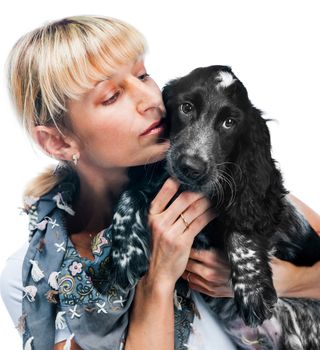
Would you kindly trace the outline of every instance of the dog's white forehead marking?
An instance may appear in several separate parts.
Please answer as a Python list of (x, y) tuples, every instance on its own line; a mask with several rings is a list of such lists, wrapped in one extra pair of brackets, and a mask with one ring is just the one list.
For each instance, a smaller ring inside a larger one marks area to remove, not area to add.
[(217, 87), (220, 88), (226, 88), (232, 84), (235, 80), (231, 73), (223, 71), (220, 71), (217, 77), (218, 82)]

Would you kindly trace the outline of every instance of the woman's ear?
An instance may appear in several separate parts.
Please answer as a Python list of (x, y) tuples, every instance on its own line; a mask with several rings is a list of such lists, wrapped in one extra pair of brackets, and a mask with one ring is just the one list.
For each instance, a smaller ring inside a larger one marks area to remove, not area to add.
[(33, 132), (33, 138), (44, 151), (46, 153), (52, 157), (58, 160), (64, 160), (71, 161), (74, 155), (79, 153), (79, 146), (75, 140), (71, 136), (63, 135), (57, 129), (53, 127), (41, 126), (35, 126)]

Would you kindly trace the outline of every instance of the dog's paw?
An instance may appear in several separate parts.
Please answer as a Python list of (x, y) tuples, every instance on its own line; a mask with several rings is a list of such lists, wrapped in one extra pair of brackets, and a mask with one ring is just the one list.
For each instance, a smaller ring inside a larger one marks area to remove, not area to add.
[(135, 286), (139, 279), (144, 275), (148, 268), (150, 251), (150, 235), (145, 222), (146, 214), (143, 210), (131, 211), (125, 215), (115, 214), (111, 230), (112, 244), (109, 277), (110, 281), (115, 287), (119, 287), (124, 290), (127, 290)]
[(119, 288), (123, 290), (127, 290), (132, 288), (136, 285), (139, 280), (145, 273), (147, 271), (149, 262), (148, 257), (140, 248), (136, 247), (128, 246), (127, 249), (116, 249), (112, 251), (110, 273), (109, 277), (113, 286)]
[(234, 285), (235, 301), (239, 315), (244, 321), (246, 325), (252, 327), (256, 327), (262, 324), (266, 319), (270, 319), (272, 316), (273, 312), (272, 312), (274, 305), (277, 301), (277, 295), (275, 290), (273, 286), (260, 285), (256, 285), (249, 287), (244, 284), (238, 284)]

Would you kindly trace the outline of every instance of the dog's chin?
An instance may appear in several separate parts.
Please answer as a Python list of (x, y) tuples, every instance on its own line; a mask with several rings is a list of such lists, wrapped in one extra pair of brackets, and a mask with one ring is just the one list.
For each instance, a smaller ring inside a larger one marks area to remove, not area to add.
[(167, 170), (170, 176), (177, 180), (181, 185), (181, 189), (183, 190), (187, 190), (193, 192), (199, 192), (209, 196), (213, 196), (213, 189), (208, 187), (209, 182), (210, 184), (209, 177), (209, 176), (204, 175), (199, 179), (196, 180), (188, 178), (187, 176), (180, 171), (174, 167), (168, 165)]
[(172, 173), (172, 175), (181, 185), (183, 190), (187, 190), (193, 192), (200, 192), (202, 193), (204, 189), (202, 185), (194, 181), (187, 180), (184, 178), (180, 176), (174, 176)]

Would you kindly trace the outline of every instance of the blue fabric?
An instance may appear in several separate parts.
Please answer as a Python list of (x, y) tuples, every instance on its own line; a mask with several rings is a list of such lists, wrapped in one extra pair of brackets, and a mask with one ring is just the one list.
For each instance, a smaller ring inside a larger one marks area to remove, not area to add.
[[(55, 243), (65, 243), (67, 240), (67, 235), (63, 229), (56, 230), (51, 228), (51, 225), (47, 225), (50, 227), (44, 232), (38, 229), (34, 234), (30, 242), (29, 247), (24, 260), (22, 272), (22, 279), (24, 287), (36, 286), (37, 290), (37, 294), (34, 301), (31, 303), (27, 297), (23, 298), (22, 312), (26, 318), (25, 331), (23, 335), (24, 344), (30, 337), (33, 337), (33, 349), (52, 349), (54, 342), (55, 318), (57, 311), (57, 304), (46, 302), (45, 294), (51, 290), (48, 284), (48, 280), (51, 272), (59, 271), (64, 257), (64, 252), (57, 253)], [(41, 202), (37, 205), (43, 207), (42, 212), (49, 216), (54, 220), (61, 222), (61, 215), (60, 211), (54, 211), (51, 203)], [(44, 274), (44, 278), (37, 282), (34, 281), (31, 275), (33, 265), (29, 261), (37, 261), (40, 268)], [(39, 247), (43, 244), (43, 240), (45, 240), (45, 248)], [(42, 334), (46, 334), (45, 338)], [(43, 217), (39, 216), (40, 220)]]
[(111, 244), (110, 229), (106, 229), (101, 232), (95, 237), (94, 242), (97, 242), (93, 250), (94, 260), (92, 261), (86, 258), (80, 257), (70, 240), (68, 240), (67, 249), (58, 279), (59, 283), (59, 296), (61, 305), (72, 306), (79, 304), (94, 303), (104, 303), (104, 298), (101, 294), (106, 286), (107, 281), (106, 277), (107, 271), (107, 264), (109, 259)]
[[(102, 270), (92, 274), (95, 264), (103, 267), (110, 252), (111, 241), (109, 237), (103, 254), (99, 254), (99, 246), (96, 247), (96, 261), (91, 262), (87, 259), (80, 258), (69, 239), (64, 223), (67, 215), (70, 215), (72, 198), (76, 194), (77, 188), (72, 178), (68, 178), (49, 193), (30, 205), (29, 209), (31, 234), (30, 244), (23, 263), (22, 278), (24, 289), (29, 290), (36, 287), (36, 294), (33, 299), (32, 294), (24, 294), (22, 310), (25, 320), (23, 339), (24, 344), (31, 344), (34, 350), (52, 349), (54, 345), (55, 323), (57, 312), (61, 310), (70, 330), (74, 335), (76, 342), (84, 349), (100, 350), (105, 349), (119, 349), (128, 323), (128, 310), (134, 297), (134, 289), (126, 293), (114, 290), (101, 279)], [(70, 270), (70, 264), (78, 262), (87, 266), (80, 273), (73, 276)], [(52, 273), (57, 275), (58, 291), (48, 283)], [(71, 289), (69, 282), (78, 281)], [(108, 234), (108, 230), (104, 230), (103, 234)], [(104, 295), (99, 292), (104, 290)]]
[[(132, 303), (134, 295), (134, 289), (126, 292), (115, 289), (108, 281), (108, 261), (112, 247), (112, 240), (110, 228), (104, 230), (94, 239), (92, 249), (94, 257), (93, 261), (80, 257), (69, 238), (65, 224), (67, 215), (73, 215), (71, 204), (78, 191), (77, 179), (70, 175), (49, 193), (38, 199), (28, 199), (28, 211), (30, 219), (30, 244), (24, 260), (22, 272), (22, 280), (25, 291), (22, 308), (25, 321), (25, 330), (23, 336), (24, 345), (31, 344), (33, 350), (54, 349), (55, 323), (58, 314), (61, 324), (66, 323), (75, 340), (82, 349), (89, 350), (119, 349), (124, 342), (125, 335), (128, 324), (128, 311)], [(194, 314), (194, 304), (188, 296), (188, 287), (181, 280), (177, 286), (178, 293), (175, 304), (175, 349), (184, 349), (190, 333), (190, 327)]]

